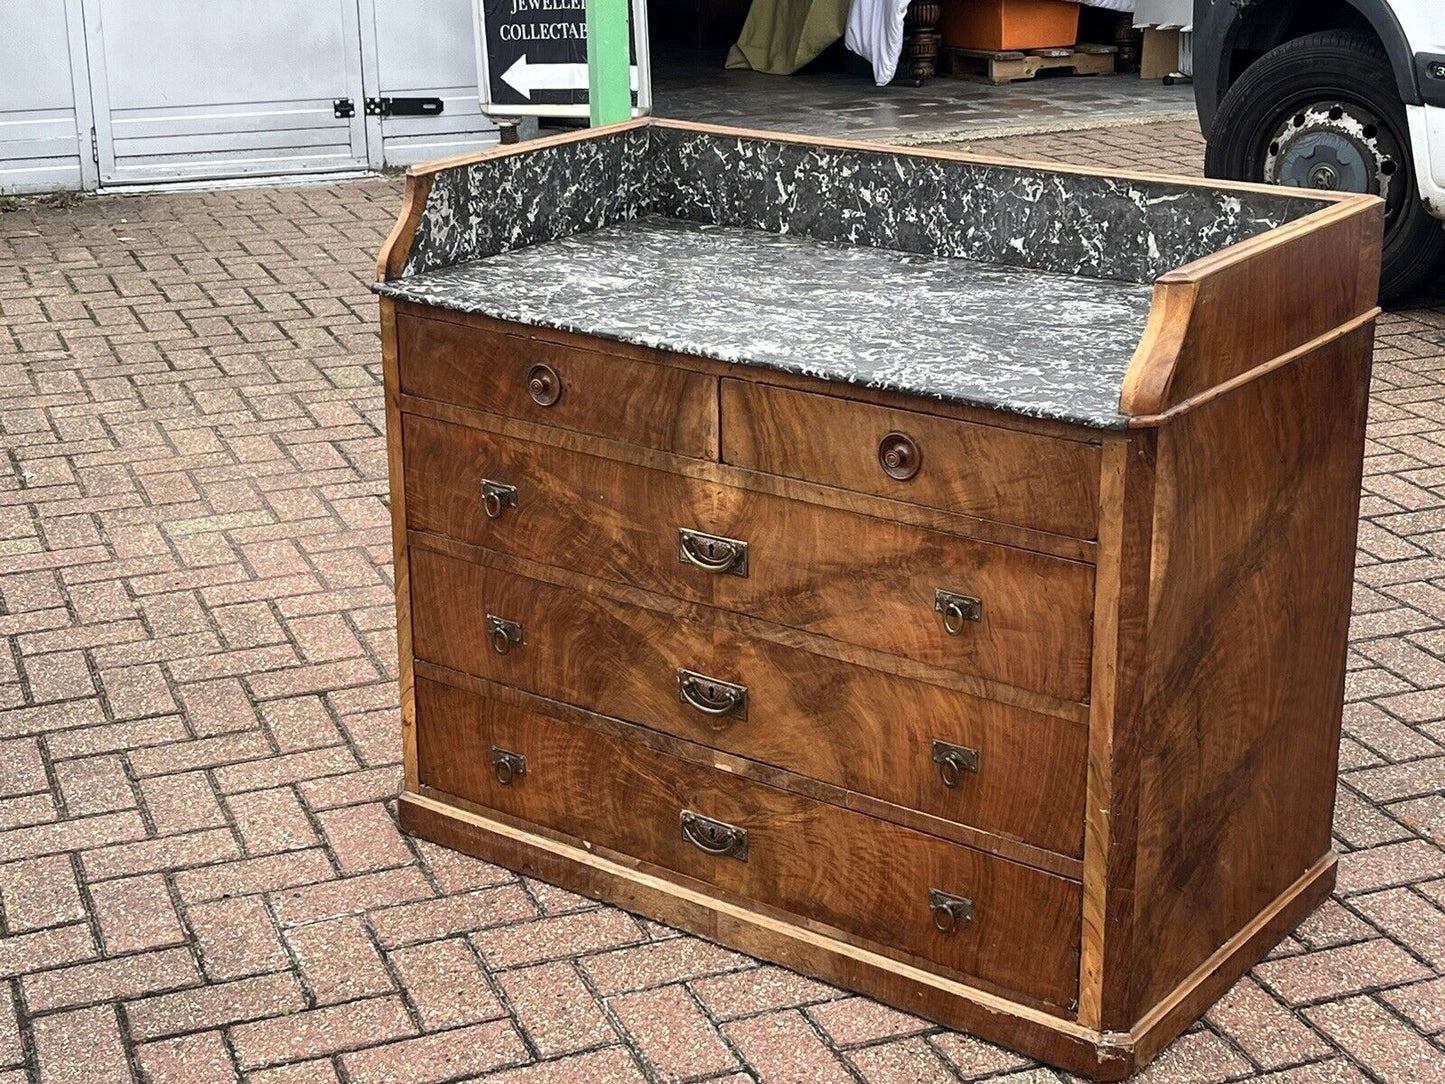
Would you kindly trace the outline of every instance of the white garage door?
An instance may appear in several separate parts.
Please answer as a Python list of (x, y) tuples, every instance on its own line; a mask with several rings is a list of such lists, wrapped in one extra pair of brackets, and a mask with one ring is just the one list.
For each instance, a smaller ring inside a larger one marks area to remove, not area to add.
[[(28, 3), (0, 0), (0, 192), (93, 186), (89, 140), (89, 101), (84, 68), (85, 56), (78, 0)], [(81, 70), (72, 69), (72, 57), (76, 57)]]
[(367, 161), (357, 0), (149, 0), (84, 0), (101, 183), (288, 173), (365, 167)]
[(0, 193), (108, 185), (329, 172), (408, 163), (474, 151), (497, 141), (497, 128), (478, 109), (471, 0), (0, 0)]
[(377, 57), (375, 65), (366, 63), (368, 95), (398, 100), (439, 98), (444, 106), (441, 115), (396, 114), (383, 116), (374, 132), (383, 140), (386, 165), (402, 165), (468, 153), (497, 140), (495, 126), (480, 112), (472, 21), (472, 0), (363, 0), (363, 18), (370, 8), (375, 27), (363, 27), (363, 34), (374, 33), (375, 46), (364, 49), (363, 55)]

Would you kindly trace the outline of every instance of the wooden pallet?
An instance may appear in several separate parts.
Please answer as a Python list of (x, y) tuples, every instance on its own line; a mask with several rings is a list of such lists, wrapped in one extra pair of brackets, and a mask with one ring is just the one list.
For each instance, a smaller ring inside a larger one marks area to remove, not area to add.
[(1034, 78), (1043, 70), (1070, 69), (1077, 75), (1114, 74), (1117, 46), (1082, 44), (1067, 48), (1039, 49), (1026, 52), (959, 49), (945, 46), (940, 51), (940, 70), (945, 74), (957, 77), (981, 77), (995, 85)]

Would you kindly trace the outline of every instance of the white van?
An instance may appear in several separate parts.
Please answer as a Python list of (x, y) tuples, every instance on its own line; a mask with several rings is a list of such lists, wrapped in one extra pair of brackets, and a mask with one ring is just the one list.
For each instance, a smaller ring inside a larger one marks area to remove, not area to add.
[(1208, 144), (1206, 169), (1211, 177), (1336, 190), (1367, 191), (1385, 198), (1387, 210), (1381, 294), (1394, 299), (1420, 285), (1440, 263), (1445, 245), (1445, 0), (1194, 0), (1194, 74), (1198, 112)]

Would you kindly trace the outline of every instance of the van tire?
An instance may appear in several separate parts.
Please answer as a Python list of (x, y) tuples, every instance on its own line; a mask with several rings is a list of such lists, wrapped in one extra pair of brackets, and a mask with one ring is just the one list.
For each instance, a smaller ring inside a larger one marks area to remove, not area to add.
[(1421, 286), (1445, 253), (1445, 225), (1431, 215), (1419, 196), (1405, 110), (1387, 54), (1375, 37), (1357, 31), (1332, 30), (1297, 38), (1280, 45), (1247, 68), (1222, 99), (1206, 151), (1206, 174), (1212, 178), (1256, 182), (1267, 182), (1266, 169), (1274, 132), (1308, 107), (1328, 101), (1357, 106), (1371, 113), (1402, 153), (1391, 183), (1403, 185), (1403, 199), (1392, 199), (1384, 237), (1380, 294), (1383, 301), (1397, 300)]

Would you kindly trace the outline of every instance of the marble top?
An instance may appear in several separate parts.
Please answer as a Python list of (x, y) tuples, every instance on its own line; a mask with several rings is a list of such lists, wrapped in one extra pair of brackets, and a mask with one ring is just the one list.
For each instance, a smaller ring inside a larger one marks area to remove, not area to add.
[(647, 214), (624, 222), (377, 284), (376, 291), (387, 296), (495, 318), (726, 361), (1104, 429), (1124, 428), (1128, 420), (1118, 412), (1122, 382), (1147, 321), (1153, 292), (1148, 285), (886, 249)]

